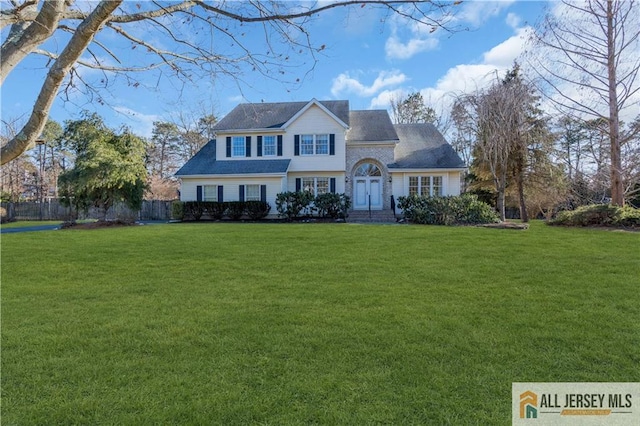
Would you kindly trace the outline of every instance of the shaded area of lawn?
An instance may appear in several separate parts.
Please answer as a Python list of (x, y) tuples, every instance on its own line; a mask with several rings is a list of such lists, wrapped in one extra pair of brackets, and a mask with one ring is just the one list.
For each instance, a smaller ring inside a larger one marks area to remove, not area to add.
[(640, 357), (639, 234), (549, 228), (537, 224), (527, 231), (408, 226), (245, 224), (182, 224), (75, 232), (62, 231), (2, 236), (2, 336), (3, 420), (9, 424), (64, 423), (165, 423), (282, 424), (299, 423), (350, 424), (373, 423), (508, 423), (512, 381), (638, 381)]

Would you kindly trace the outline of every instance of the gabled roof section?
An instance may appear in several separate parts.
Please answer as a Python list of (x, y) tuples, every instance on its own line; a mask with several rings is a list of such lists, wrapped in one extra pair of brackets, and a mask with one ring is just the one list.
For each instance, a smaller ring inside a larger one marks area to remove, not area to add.
[(417, 169), (422, 168), (461, 169), (465, 167), (463, 162), (453, 148), (444, 138), (432, 123), (422, 123), (418, 124), (395, 124), (394, 127), (399, 138), (400, 142), (395, 146), (394, 155), (395, 162), (387, 165), (391, 169)]
[(345, 100), (331, 101), (318, 101), (314, 99), (308, 102), (251, 103), (240, 104), (237, 106), (219, 122), (214, 127), (215, 132), (226, 131), (260, 129), (271, 129), (284, 128), (298, 117), (305, 111), (313, 105), (316, 105), (322, 109), (330, 115), (346, 128), (349, 124), (349, 102)]
[(398, 136), (392, 123), (387, 110), (357, 110), (350, 112), (350, 128), (347, 133), (346, 137), (347, 143), (352, 142), (389, 142), (398, 141)]
[(314, 105), (317, 106), (331, 117), (346, 129), (349, 127), (349, 105), (348, 101), (325, 101), (321, 102), (313, 99), (309, 102), (284, 124), (283, 127), (286, 127), (293, 122), (305, 112)]
[(216, 161), (216, 139), (210, 141), (174, 175), (181, 177), (201, 175), (227, 175), (250, 174), (283, 174), (287, 172), (290, 163), (290, 159), (265, 160), (240, 160)]

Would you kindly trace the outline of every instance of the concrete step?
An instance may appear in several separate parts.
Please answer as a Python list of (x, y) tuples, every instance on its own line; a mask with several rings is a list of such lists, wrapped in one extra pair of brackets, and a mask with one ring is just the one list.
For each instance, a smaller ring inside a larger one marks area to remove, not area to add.
[(396, 219), (393, 214), (392, 210), (381, 210), (363, 211), (356, 210), (350, 211), (346, 222), (369, 223), (395, 223)]

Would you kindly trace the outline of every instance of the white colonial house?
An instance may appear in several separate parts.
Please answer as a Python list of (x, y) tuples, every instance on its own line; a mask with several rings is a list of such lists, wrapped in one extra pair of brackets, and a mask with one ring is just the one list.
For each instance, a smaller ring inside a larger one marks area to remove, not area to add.
[(370, 110), (350, 111), (348, 100), (320, 101), (314, 99), (308, 102), (250, 103), (238, 105), (215, 126), (215, 138), (209, 142), (175, 174), (181, 179), (180, 196), (181, 201), (237, 201), (262, 200), (272, 204), (271, 216), (277, 214), (275, 207), (276, 195), (281, 192), (309, 190), (316, 194), (327, 192), (345, 193), (351, 198), (353, 210), (390, 210), (394, 199), (411, 194), (432, 195), (459, 195), (461, 174), (464, 169), (463, 162), (432, 124), (393, 124), (386, 110)]

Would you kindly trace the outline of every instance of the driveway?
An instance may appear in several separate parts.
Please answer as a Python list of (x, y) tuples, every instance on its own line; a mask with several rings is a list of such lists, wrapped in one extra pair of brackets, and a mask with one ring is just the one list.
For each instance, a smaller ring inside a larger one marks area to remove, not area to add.
[(55, 230), (59, 229), (61, 225), (57, 224), (58, 225), (49, 225), (29, 226), (10, 228), (3, 228), (5, 227), (0, 228), (0, 233), (3, 234), (13, 233), (26, 232), (40, 231), (51, 230)]

